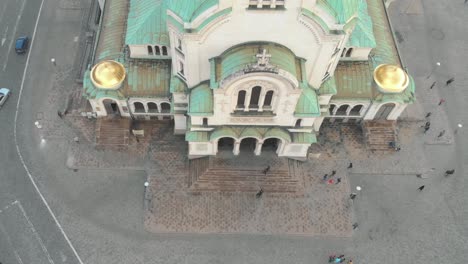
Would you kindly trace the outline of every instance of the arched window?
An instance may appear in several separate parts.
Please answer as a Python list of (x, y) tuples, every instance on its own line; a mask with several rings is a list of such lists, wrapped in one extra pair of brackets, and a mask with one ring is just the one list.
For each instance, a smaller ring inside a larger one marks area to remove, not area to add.
[(135, 113), (144, 113), (145, 111), (145, 109), (143, 103), (139, 102), (136, 102), (134, 103)]
[(153, 102), (149, 102), (151, 103), (148, 103), (148, 112), (151, 113), (157, 113), (158, 111), (157, 104)]
[(360, 113), (363, 107), (362, 105), (357, 105), (353, 107), (350, 111), (350, 115), (356, 116), (360, 116)]
[(245, 108), (245, 103), (246, 91), (242, 90), (243, 91), (239, 91), (237, 100), (237, 104), (236, 108), (241, 109)]
[(155, 46), (155, 55), (159, 55), (157, 56), (161, 55), (160, 48), (159, 46)]
[(261, 87), (260, 86), (256, 86), (252, 88), (252, 90), (250, 100), (249, 108), (252, 109), (258, 109), (258, 105), (260, 97), (261, 89)]
[(353, 48), (349, 48), (346, 53), (346, 57), (351, 57), (353, 50)]
[(167, 51), (167, 47), (166, 46), (162, 46), (162, 55), (168, 55)]
[(333, 112), (336, 107), (336, 105), (332, 104), (331, 104), (329, 108), (329, 114), (332, 115), (333, 115)]
[(274, 92), (272, 91), (268, 91), (265, 96), (264, 102), (263, 106), (267, 108), (271, 108), (272, 101)]
[(349, 105), (341, 105), (336, 112), (336, 115), (343, 116), (347, 115), (347, 111), (349, 107)]
[(148, 53), (149, 55), (153, 55), (153, 50), (152, 46), (147, 45), (149, 46), (147, 46)]
[(295, 124), (295, 127), (301, 127), (302, 119), (298, 119)]
[(203, 125), (204, 126), (208, 126), (208, 118), (204, 118), (202, 119)]
[(161, 103), (161, 113), (170, 113), (170, 108), (171, 108), (169, 103)]

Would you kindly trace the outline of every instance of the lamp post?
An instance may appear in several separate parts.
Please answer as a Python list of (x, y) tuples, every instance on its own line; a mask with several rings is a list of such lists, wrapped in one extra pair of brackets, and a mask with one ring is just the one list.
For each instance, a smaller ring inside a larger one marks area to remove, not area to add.
[(439, 62), (437, 62), (436, 65), (436, 67), (432, 67), (430, 74), (425, 78), (428, 79), (429, 79), (437, 67), (438, 67), (442, 64)]

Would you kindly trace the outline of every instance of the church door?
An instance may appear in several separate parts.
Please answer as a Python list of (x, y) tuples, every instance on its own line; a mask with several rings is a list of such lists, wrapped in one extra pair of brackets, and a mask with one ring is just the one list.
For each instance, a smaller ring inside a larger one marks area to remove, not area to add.
[(384, 120), (387, 119), (392, 110), (395, 108), (395, 104), (393, 103), (389, 103), (382, 105), (375, 116), (374, 119)]

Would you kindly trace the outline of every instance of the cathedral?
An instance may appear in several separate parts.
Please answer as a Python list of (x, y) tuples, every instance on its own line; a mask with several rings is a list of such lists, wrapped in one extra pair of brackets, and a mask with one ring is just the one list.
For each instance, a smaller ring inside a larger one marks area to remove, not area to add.
[(106, 0), (99, 2), (102, 13), (92, 60), (84, 76), (83, 94), (90, 103), (93, 116), (100, 118), (112, 117), (139, 120), (173, 120), (175, 134), (183, 134), (189, 146), (187, 155), (190, 159), (216, 155), (220, 149), (226, 149), (239, 156), (241, 146), (247, 146), (258, 156), (266, 146), (273, 147), (278, 156), (301, 160), (307, 159), (309, 147), (317, 142), (317, 136), (323, 121), (327, 119), (336, 122), (359, 122), (367, 120), (396, 120), (408, 105), (415, 101), (415, 84), (402, 64), (383, 1), (379, 0)]

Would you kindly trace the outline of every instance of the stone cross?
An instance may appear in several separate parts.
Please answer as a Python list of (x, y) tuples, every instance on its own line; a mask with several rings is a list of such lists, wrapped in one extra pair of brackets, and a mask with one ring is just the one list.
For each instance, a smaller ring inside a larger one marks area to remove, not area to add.
[(225, 112), (225, 107), (229, 106), (230, 105), (229, 101), (221, 99), (220, 100), (219, 99), (217, 103), (219, 107), (219, 109), (223, 112)]
[(257, 63), (258, 66), (264, 66), (268, 64), (269, 63), (269, 59), (271, 56), (271, 54), (266, 54), (266, 49), (263, 49), (263, 52), (261, 54), (257, 54), (256, 56), (258, 60)]

